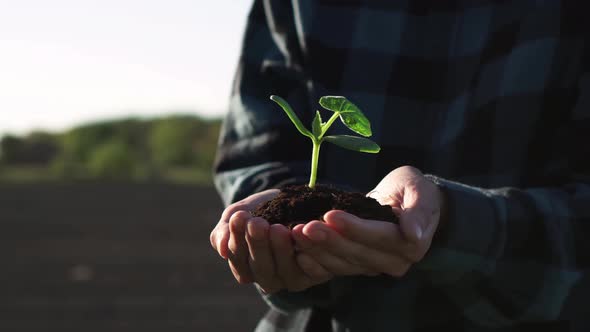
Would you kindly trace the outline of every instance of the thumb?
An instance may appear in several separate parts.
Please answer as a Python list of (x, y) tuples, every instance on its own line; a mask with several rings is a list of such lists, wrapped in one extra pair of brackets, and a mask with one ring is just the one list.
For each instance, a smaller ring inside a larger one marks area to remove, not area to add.
[(399, 222), (402, 233), (410, 242), (417, 242), (421, 241), (425, 238), (431, 237), (438, 223), (440, 211), (433, 209), (432, 206), (418, 203), (420, 201), (416, 201), (408, 206), (402, 206), (399, 216)]
[(400, 188), (394, 187), (388, 188), (386, 191), (378, 186), (365, 195), (368, 197), (374, 199), (381, 205), (388, 205), (395, 209), (398, 208), (398, 209), (402, 207), (403, 187), (400, 191)]
[(420, 241), (423, 237), (425, 228), (427, 221), (424, 214), (419, 208), (413, 207), (408, 208), (403, 208), (399, 216), (399, 222), (401, 231), (404, 236), (408, 241), (416, 243)]
[(404, 188), (403, 202), (401, 206), (400, 205), (401, 211), (399, 217), (400, 221), (400, 225), (402, 232), (407, 239), (412, 242), (418, 242), (422, 240), (425, 232), (428, 228), (432, 218), (431, 217), (433, 212), (429, 204), (426, 204), (424, 195), (424, 190), (421, 190), (421, 186), (408, 186)]

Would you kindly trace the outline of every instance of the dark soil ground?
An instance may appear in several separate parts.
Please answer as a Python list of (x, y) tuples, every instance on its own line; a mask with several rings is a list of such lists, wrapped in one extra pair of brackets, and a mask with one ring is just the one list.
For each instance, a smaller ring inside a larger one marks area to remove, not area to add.
[[(57, 331), (61, 332), (124, 331), (128, 332), (225, 331), (252, 331), (267, 308), (251, 286), (240, 286), (234, 280), (226, 264), (210, 247), (209, 234), (223, 208), (214, 189), (189, 186), (159, 185), (76, 184), (14, 185), (0, 184), (0, 261), (2, 265), (0, 276), (0, 331)], [(571, 331), (590, 331), (590, 278), (586, 275), (585, 280), (578, 285), (568, 300), (562, 318), (571, 322)]]
[(209, 235), (223, 208), (213, 188), (163, 185), (79, 185), (0, 185), (0, 261), (2, 265), (0, 276), (0, 331), (58, 331), (62, 332), (97, 331), (160, 331), (164, 332), (187, 331), (252, 331), (267, 308), (251, 285), (240, 286), (234, 280), (225, 262), (210, 248)]
[(285, 225), (291, 227), (297, 224), (305, 223), (314, 220), (322, 220), (323, 216), (326, 212), (334, 209), (343, 210), (362, 218), (367, 219), (386, 221), (397, 223), (397, 218), (390, 207), (380, 205), (376, 200), (366, 197), (365, 194), (358, 192), (346, 192), (330, 186), (321, 185), (317, 185), (312, 189), (305, 185), (290, 185), (282, 188), (280, 194), (275, 198), (259, 206), (252, 214), (258, 216), (265, 218), (270, 224), (280, 223)]

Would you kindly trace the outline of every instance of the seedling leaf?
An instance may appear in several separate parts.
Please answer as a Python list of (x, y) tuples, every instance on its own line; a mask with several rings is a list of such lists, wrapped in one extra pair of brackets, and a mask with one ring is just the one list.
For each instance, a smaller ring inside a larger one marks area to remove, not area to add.
[(300, 133), (308, 137), (313, 137), (313, 135), (302, 123), (290, 106), (287, 101), (280, 97), (275, 95), (270, 95), (270, 99), (279, 105), (285, 112), (289, 118), (293, 123)]
[(342, 96), (324, 96), (320, 98), (319, 103), (322, 107), (328, 110), (335, 112), (343, 112), (345, 108), (345, 105), (348, 103), (352, 104), (346, 98)]
[(316, 111), (311, 127), (311, 132), (305, 127), (287, 102), (279, 96), (271, 95), (270, 99), (278, 104), (282, 108), (301, 134), (310, 138), (313, 145), (311, 163), (311, 172), (308, 186), (313, 189), (316, 183), (320, 146), (324, 140), (344, 148), (359, 152), (376, 153), (380, 152), (380, 147), (374, 142), (366, 138), (347, 135), (328, 136), (324, 136), (333, 123), (339, 118), (349, 128), (353, 131), (363, 136), (371, 136), (371, 130), (369, 121), (360, 110), (359, 108), (344, 97), (340, 96), (325, 96), (321, 98), (319, 102), (321, 106), (333, 112), (332, 116), (323, 124), (320, 112)]
[(336, 136), (325, 136), (324, 139), (326, 141), (347, 149), (360, 152), (373, 153), (378, 153), (381, 147), (371, 140), (366, 138), (347, 135), (338, 135)]
[(369, 121), (363, 114), (359, 112), (360, 113), (342, 113), (340, 116), (341, 121), (350, 129), (355, 132), (363, 136), (368, 137), (372, 136), (372, 133)]
[(313, 135), (317, 138), (318, 136), (319, 138), (322, 133), (322, 120), (321, 115), (319, 111), (316, 111), (316, 114), (313, 120), (312, 125), (312, 131)]
[(358, 107), (344, 97), (340, 96), (325, 96), (320, 98), (319, 102), (322, 107), (328, 110), (338, 113), (343, 124), (353, 131), (363, 136), (368, 137), (372, 135), (371, 127), (369, 121)]

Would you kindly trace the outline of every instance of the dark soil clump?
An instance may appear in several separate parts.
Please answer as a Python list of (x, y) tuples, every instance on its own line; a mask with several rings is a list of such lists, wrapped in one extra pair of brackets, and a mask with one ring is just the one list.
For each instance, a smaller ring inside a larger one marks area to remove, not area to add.
[(303, 224), (313, 220), (322, 220), (323, 215), (328, 211), (333, 210), (342, 210), (364, 219), (387, 221), (395, 223), (399, 221), (390, 206), (384, 206), (379, 204), (375, 199), (367, 197), (363, 193), (357, 192), (348, 192), (340, 190), (330, 186), (322, 185), (317, 185), (312, 189), (305, 185), (291, 185), (281, 188), (280, 194), (275, 198), (259, 206), (256, 210), (252, 211), (252, 215), (261, 217), (265, 219), (271, 224), (279, 223), (292, 228), (295, 224)]

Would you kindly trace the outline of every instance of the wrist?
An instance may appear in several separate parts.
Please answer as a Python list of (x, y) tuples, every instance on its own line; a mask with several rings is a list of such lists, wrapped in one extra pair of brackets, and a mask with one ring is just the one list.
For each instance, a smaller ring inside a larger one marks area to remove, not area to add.
[(446, 234), (449, 215), (448, 212), (448, 195), (444, 187), (438, 182), (436, 177), (429, 175), (425, 175), (426, 179), (433, 183), (436, 189), (439, 205), (439, 215), (437, 229), (434, 235), (433, 239), (433, 243), (437, 243), (441, 239), (445, 238), (445, 234)]

